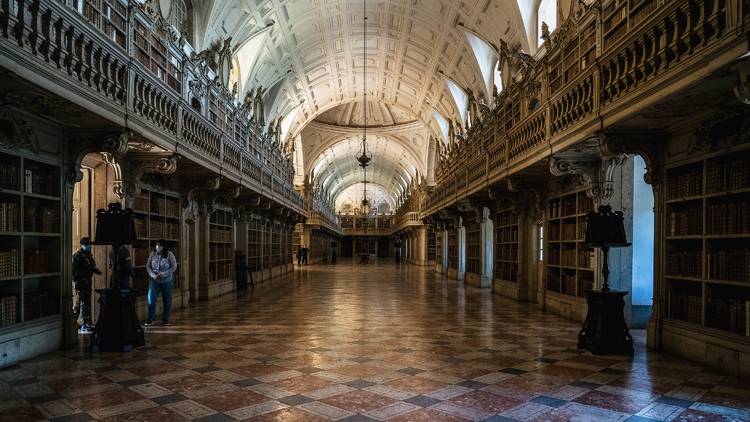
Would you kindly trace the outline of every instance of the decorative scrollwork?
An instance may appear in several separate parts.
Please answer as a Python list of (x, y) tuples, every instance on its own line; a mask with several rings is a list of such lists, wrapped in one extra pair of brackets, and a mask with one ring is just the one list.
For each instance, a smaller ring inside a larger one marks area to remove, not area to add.
[(0, 145), (12, 149), (25, 149), (35, 153), (39, 153), (39, 142), (35, 132), (31, 125), (25, 120), (10, 112), (4, 110), (0, 112)]

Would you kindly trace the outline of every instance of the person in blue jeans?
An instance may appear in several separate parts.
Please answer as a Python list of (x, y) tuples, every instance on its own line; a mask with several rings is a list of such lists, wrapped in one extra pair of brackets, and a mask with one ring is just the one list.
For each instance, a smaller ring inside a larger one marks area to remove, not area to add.
[(172, 294), (173, 275), (177, 268), (177, 263), (174, 254), (166, 248), (165, 240), (161, 239), (155, 244), (155, 249), (150, 255), (147, 262), (147, 271), (149, 276), (148, 301), (148, 320), (143, 324), (150, 327), (155, 319), (156, 303), (160, 293), (163, 299), (163, 315), (162, 317), (163, 325), (170, 326), (170, 321)]

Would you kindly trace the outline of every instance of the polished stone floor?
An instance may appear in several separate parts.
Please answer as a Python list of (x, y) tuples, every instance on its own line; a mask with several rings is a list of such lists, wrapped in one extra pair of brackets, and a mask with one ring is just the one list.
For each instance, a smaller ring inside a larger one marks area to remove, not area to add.
[(659, 420), (702, 421), (750, 420), (750, 384), (670, 356), (645, 351), (640, 332), (635, 357), (598, 357), (575, 350), (578, 325), (523, 304), (450, 281), (419, 267), (372, 263), (366, 267), (342, 261), (335, 266), (309, 266), (289, 277), (264, 283), (253, 292), (192, 306), (174, 315), (172, 327), (154, 327), (147, 329), (147, 347), (128, 354), (89, 355), (78, 351), (58, 352), (0, 371), (0, 420), (17, 422), (42, 419), (75, 420), (169, 421), (191, 419), (215, 421), (251, 419), (269, 421), (368, 420), (418, 421), (509, 420), (561, 421), (566, 420), (638, 421)]

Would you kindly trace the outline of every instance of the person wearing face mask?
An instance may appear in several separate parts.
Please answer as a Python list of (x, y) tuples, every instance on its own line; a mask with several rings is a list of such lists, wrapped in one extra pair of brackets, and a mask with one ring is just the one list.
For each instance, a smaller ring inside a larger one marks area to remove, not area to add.
[(163, 313), (162, 317), (163, 325), (167, 326), (170, 325), (170, 320), (172, 296), (172, 289), (173, 275), (177, 268), (176, 258), (172, 252), (167, 250), (165, 246), (165, 241), (162, 239), (155, 244), (155, 249), (150, 255), (147, 262), (147, 270), (149, 277), (149, 285), (147, 298), (148, 304), (148, 320), (143, 324), (150, 327), (155, 319), (156, 303), (160, 293), (163, 299)]
[(92, 254), (92, 245), (91, 241), (87, 236), (80, 239), (80, 249), (73, 256), (72, 268), (73, 282), (73, 287), (76, 294), (73, 309), (74, 313), (78, 316), (81, 332), (86, 333), (91, 330), (91, 310), (92, 280), (93, 274), (102, 274), (98, 268)]

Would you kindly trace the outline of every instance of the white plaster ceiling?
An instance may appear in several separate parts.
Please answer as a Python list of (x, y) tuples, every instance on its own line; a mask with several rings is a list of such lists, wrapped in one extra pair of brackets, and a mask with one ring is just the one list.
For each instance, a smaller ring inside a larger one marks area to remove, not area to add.
[[(416, 121), (416, 117), (410, 112), (393, 105), (382, 102), (367, 101), (367, 127), (391, 126), (397, 124), (410, 123)], [(365, 125), (365, 113), (363, 112), (364, 104), (361, 102), (351, 102), (336, 106), (318, 115), (315, 120), (321, 122), (341, 126), (361, 127)]]
[[(518, 45), (529, 51), (520, 11), (515, 0), (368, 0), (367, 5), (367, 33), (363, 31), (363, 2), (359, 0), (194, 0), (196, 15), (196, 41), (198, 50), (231, 36), (236, 47), (261, 33), (264, 41), (246, 81), (241, 81), (242, 92), (261, 86), (275, 86), (266, 97), (268, 120), (295, 113), (285, 136), (292, 137), (301, 133), (302, 155), (296, 154), (295, 159), (304, 159), (295, 168), (308, 170), (343, 137), (317, 134), (310, 126), (320, 123), (341, 127), (361, 126), (361, 105), (365, 77), (368, 94), (368, 124), (412, 129), (417, 136), (404, 133), (383, 136), (380, 149), (373, 150), (373, 175), (382, 178), (385, 189), (394, 188), (385, 178), (388, 170), (399, 166), (398, 156), (423, 174), (427, 167), (428, 136), (438, 136), (440, 129), (433, 116), (435, 112), (449, 119), (458, 119), (459, 113), (445, 83), (446, 75), (463, 87), (482, 94), (488, 87), (467, 41), (464, 26), (496, 46), (501, 37), (511, 45)], [(343, 183), (353, 183), (360, 178), (344, 171), (352, 165), (343, 161), (334, 171)], [(365, 42), (367, 46), (367, 62), (363, 63)], [(353, 155), (349, 154), (346, 159), (354, 162)]]

